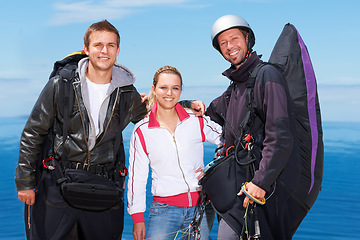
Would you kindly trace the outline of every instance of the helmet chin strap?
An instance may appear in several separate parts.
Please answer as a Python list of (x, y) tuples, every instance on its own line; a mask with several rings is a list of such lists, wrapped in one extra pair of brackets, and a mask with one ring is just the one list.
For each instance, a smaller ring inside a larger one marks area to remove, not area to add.
[(249, 58), (251, 55), (252, 53), (249, 49), (247, 52), (244, 60)]
[(244, 63), (248, 58), (249, 60), (250, 55), (251, 57), (252, 51), (250, 50), (248, 50), (245, 56), (239, 64), (239, 66)]
[(251, 56), (252, 52), (252, 48), (250, 47), (250, 43), (248, 40), (248, 44), (247, 49), (248, 49), (244, 59), (241, 61), (240, 65), (246, 61)]

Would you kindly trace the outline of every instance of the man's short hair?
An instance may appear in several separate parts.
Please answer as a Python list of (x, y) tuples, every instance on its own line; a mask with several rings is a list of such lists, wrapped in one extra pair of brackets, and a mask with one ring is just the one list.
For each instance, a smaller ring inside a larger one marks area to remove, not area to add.
[(90, 36), (93, 32), (100, 31), (105, 31), (115, 33), (117, 36), (117, 45), (119, 48), (120, 40), (120, 36), (118, 30), (109, 22), (105, 19), (105, 20), (98, 22), (94, 23), (90, 26), (88, 28), (84, 36), (84, 45), (87, 47), (89, 47), (89, 40)]

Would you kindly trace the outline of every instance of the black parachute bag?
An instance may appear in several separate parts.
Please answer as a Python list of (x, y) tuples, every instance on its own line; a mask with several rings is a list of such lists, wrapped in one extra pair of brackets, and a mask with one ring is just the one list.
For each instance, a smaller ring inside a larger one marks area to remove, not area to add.
[(295, 121), (296, 134), (294, 145), (296, 156), (301, 164), (300, 173), (300, 177), (297, 183), (287, 186), (286, 181), (283, 181), (289, 192), (306, 210), (310, 210), (316, 199), (321, 188), (323, 173), (323, 164), (324, 154), (323, 137), (320, 108), (318, 97), (316, 78), (307, 48), (296, 28), (288, 22), (285, 26), (280, 36), (277, 41), (269, 59), (269, 63), (277, 66), (282, 72), (285, 78), (292, 106), (293, 114)]

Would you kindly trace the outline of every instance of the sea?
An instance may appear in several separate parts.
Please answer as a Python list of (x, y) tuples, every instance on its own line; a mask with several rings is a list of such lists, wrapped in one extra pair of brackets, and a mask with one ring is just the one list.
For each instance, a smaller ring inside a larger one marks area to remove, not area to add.
[[(324, 122), (323, 127), (325, 152), (324, 161), (324, 174), (322, 188), (317, 200), (301, 224), (293, 238), (294, 240), (306, 239), (323, 240), (360, 239), (360, 124), (348, 122)], [(14, 181), (14, 173), (17, 163), (20, 135), (27, 119), (26, 115), (21, 117), (16, 117), (0, 118), (0, 159), (2, 167), (0, 178), (0, 239), (13, 240), (17, 240), (26, 239), (25, 234), (25, 227), (23, 215), (24, 208), (24, 204), (17, 199), (17, 193)], [(123, 239), (132, 239), (132, 221), (130, 215), (125, 212), (125, 226), (123, 234)], [(210, 144), (205, 144), (205, 163), (211, 161), (214, 153), (214, 147)], [(129, 145), (129, 141), (133, 125), (129, 125), (124, 132), (124, 140), (126, 151), (127, 152)], [(210, 239), (217, 239), (217, 221), (215, 220), (213, 228), (210, 235)], [(147, 205), (151, 203), (150, 188), (148, 185), (147, 194)]]

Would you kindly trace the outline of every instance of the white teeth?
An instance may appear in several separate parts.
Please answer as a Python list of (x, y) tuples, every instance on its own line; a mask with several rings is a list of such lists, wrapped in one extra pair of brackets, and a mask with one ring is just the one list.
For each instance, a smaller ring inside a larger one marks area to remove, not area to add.
[(233, 56), (239, 52), (237, 51), (232, 53), (228, 54), (231, 56)]

